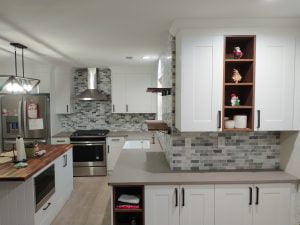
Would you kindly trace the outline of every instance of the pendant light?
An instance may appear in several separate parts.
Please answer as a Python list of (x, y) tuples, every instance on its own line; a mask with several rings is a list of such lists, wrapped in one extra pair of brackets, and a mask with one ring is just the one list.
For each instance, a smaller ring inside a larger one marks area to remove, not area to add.
[[(31, 78), (25, 77), (24, 54), (24, 49), (28, 49), (27, 48), (26, 46), (19, 43), (11, 43), (9, 44), (15, 47), (14, 53), (15, 61), (15, 75), (0, 75), (0, 77), (8, 77), (7, 81), (3, 84), (0, 90), (1, 94), (26, 94), (31, 92), (40, 82), (40, 80), (38, 79)], [(21, 49), (22, 53), (22, 77), (18, 76), (17, 55), (17, 48)]]

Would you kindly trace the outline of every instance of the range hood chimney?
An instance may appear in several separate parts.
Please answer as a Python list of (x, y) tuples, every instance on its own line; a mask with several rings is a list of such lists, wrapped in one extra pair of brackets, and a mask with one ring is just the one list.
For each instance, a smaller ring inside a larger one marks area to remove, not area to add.
[(76, 98), (79, 100), (92, 101), (108, 101), (109, 99), (107, 95), (102, 91), (99, 91), (97, 88), (97, 75), (98, 69), (96, 68), (88, 68), (88, 89), (79, 94)]

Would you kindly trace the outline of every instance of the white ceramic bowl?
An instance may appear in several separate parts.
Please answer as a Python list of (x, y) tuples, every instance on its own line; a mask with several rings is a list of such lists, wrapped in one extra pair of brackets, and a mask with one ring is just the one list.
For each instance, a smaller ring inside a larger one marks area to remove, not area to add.
[(235, 115), (234, 118), (235, 124), (235, 128), (244, 129), (242, 128), (247, 128), (247, 115)]
[(231, 129), (235, 127), (235, 121), (233, 120), (226, 120), (225, 123), (225, 128), (227, 129)]

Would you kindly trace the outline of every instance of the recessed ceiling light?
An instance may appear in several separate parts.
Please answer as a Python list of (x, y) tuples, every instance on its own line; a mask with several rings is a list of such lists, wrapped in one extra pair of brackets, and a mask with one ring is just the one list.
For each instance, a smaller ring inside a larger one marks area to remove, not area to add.
[(143, 56), (144, 61), (145, 60), (147, 60), (151, 59), (151, 56)]

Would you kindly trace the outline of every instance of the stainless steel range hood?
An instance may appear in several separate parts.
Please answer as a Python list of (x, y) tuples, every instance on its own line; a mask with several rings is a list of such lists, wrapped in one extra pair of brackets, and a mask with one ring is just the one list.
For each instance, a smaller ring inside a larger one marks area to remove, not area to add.
[(107, 95), (102, 91), (99, 91), (97, 88), (97, 72), (98, 72), (97, 68), (88, 68), (88, 89), (84, 91), (77, 96), (75, 97), (79, 100), (92, 101), (92, 100), (97, 101), (108, 101), (109, 99)]

